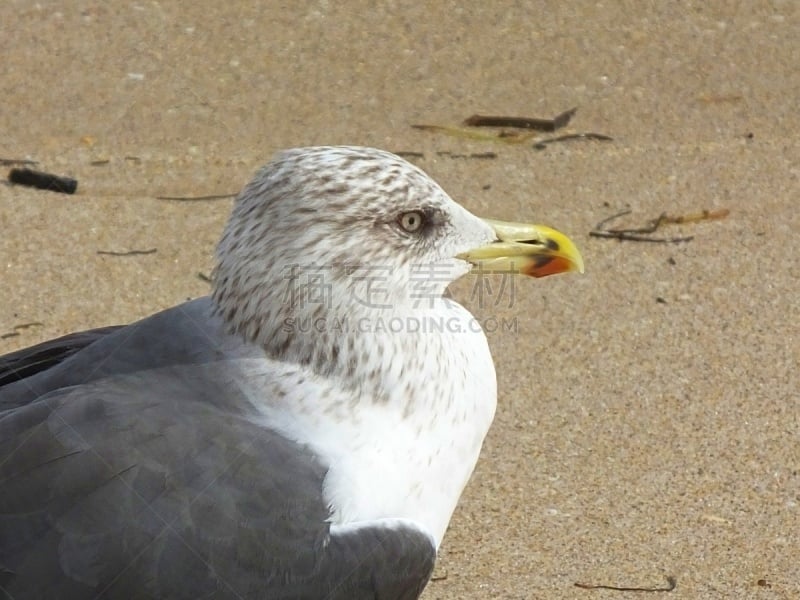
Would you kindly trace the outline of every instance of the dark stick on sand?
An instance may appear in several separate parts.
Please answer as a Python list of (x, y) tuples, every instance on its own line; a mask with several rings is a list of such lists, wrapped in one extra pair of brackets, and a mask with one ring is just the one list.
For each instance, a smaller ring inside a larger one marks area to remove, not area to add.
[(8, 179), (12, 184), (20, 185), (62, 193), (69, 194), (74, 194), (77, 189), (78, 182), (74, 179), (25, 168), (14, 168), (9, 172)]
[(546, 132), (552, 132), (564, 127), (567, 125), (578, 108), (572, 108), (551, 119), (518, 117), (498, 116), (474, 115), (468, 118), (464, 121), (464, 125), (478, 127), (507, 127), (523, 129), (528, 129)]

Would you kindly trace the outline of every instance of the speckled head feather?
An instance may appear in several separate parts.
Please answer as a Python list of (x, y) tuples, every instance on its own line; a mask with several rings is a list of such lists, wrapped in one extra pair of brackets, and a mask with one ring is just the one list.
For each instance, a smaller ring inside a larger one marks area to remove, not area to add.
[[(469, 264), (454, 257), (458, 254), (496, 239), (490, 227), (456, 203), (423, 171), (389, 152), (359, 147), (311, 147), (285, 151), (264, 167), (239, 195), (217, 251), (213, 298), (220, 313), (234, 331), (263, 346), (270, 354), (306, 364), (317, 364), (326, 372), (333, 370), (342, 342), (336, 332), (327, 330), (330, 323), (421, 309), (441, 295), (448, 284), (471, 269)], [(412, 233), (403, 228), (403, 216), (416, 211), (424, 217), (423, 225)], [(313, 323), (326, 323), (326, 327), (313, 328)], [(309, 324), (305, 333), (296, 325)]]

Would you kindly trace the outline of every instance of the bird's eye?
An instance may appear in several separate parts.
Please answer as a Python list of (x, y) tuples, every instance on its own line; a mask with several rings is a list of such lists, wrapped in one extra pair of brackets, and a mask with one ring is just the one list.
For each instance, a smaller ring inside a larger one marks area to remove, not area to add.
[(425, 215), (419, 211), (409, 211), (400, 215), (399, 220), (400, 226), (407, 232), (414, 233), (420, 230), (424, 223), (425, 219)]

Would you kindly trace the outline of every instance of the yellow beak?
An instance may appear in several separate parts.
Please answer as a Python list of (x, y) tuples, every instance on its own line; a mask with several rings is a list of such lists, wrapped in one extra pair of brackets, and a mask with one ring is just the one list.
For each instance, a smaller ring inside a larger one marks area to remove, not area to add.
[(545, 226), (483, 219), (495, 230), (498, 240), (487, 245), (462, 253), (456, 257), (481, 267), (484, 271), (505, 272), (518, 272), (534, 277), (542, 277), (559, 273), (573, 271), (583, 273), (584, 269), (583, 259), (574, 243), (563, 233)]

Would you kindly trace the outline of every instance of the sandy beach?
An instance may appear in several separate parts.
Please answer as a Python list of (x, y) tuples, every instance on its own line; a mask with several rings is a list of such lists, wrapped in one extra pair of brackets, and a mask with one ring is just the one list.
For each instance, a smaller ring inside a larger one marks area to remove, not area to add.
[[(570, 235), (584, 255), (586, 274), (516, 280), (512, 287), (467, 277), (452, 287), (453, 294), (482, 321), (506, 324), (488, 333), (498, 371), (499, 408), (479, 465), (456, 511), (425, 599), (625, 598), (640, 593), (575, 586), (676, 587), (663, 598), (799, 598), (800, 586), (800, 256), (795, 244), (800, 225), (800, 4), (789, 1), (738, 3), (532, 2), (469, 3), (361, 2), (21, 2), (0, 3), (0, 158), (36, 161), (35, 168), (78, 179), (75, 196), (0, 184), (0, 354), (75, 330), (128, 322), (207, 292), (213, 250), (232, 203), (229, 198), (185, 201), (158, 198), (232, 195), (281, 148), (319, 144), (367, 145), (405, 153), (469, 210), (481, 216), (546, 223)], [(550, 118), (574, 106), (578, 111), (561, 133), (601, 133), (613, 140), (572, 139), (534, 149), (535, 138), (517, 144), (414, 129), (413, 124), (456, 126), (473, 113)], [(663, 213), (676, 217), (729, 210), (727, 217), (664, 225), (646, 236), (663, 241), (625, 241), (589, 236), (600, 220), (630, 210), (605, 227), (642, 228)]]

